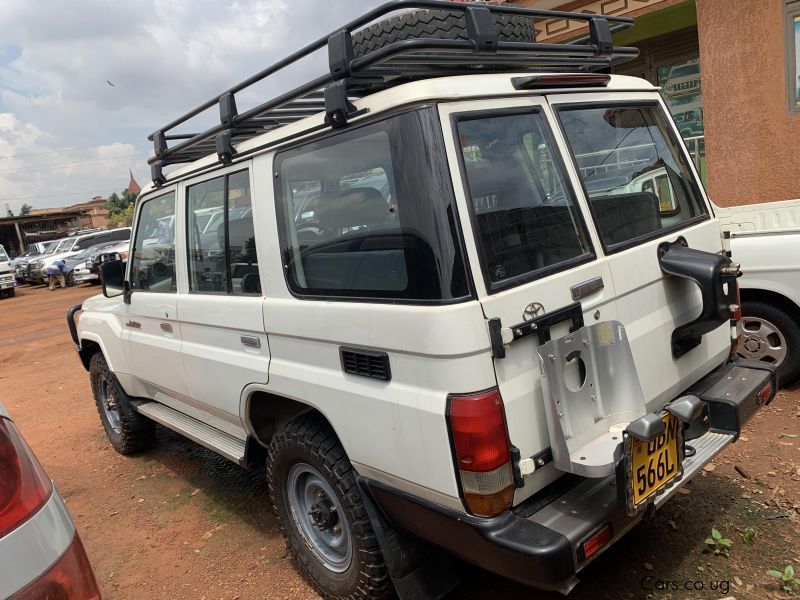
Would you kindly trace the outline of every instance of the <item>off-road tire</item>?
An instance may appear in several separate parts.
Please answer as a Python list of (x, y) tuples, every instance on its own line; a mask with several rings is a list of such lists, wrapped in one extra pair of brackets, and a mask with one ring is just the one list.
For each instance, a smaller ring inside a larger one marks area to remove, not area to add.
[[(360, 57), (394, 42), (418, 38), (430, 38), (468, 40), (465, 13), (434, 9), (420, 9), (401, 14), (384, 20), (356, 32), (352, 36), (355, 58)], [(535, 43), (535, 33), (533, 21), (530, 17), (494, 14), (495, 27), (499, 41)]]
[[(267, 475), (273, 508), (285, 539), (303, 575), (323, 597), (338, 600), (381, 600), (393, 597), (394, 589), (371, 523), (363, 503), (353, 468), (342, 446), (329, 424), (318, 415), (303, 415), (291, 421), (275, 434), (269, 446), (267, 462)], [(309, 465), (322, 475), (334, 491), (346, 517), (353, 546), (350, 566), (343, 573), (336, 573), (328, 569), (310, 549), (292, 516), (288, 497), (289, 473), (294, 466), (304, 463)]]
[(782, 306), (757, 300), (743, 300), (742, 305), (742, 315), (743, 319), (749, 316), (759, 318), (767, 321), (776, 327), (785, 340), (787, 355), (777, 370), (778, 381), (782, 387), (792, 383), (800, 377), (800, 328), (797, 317)]
[[(122, 388), (113, 372), (109, 368), (105, 358), (101, 352), (97, 352), (91, 357), (89, 370), (91, 387), (101, 422), (110, 441), (115, 450), (124, 455), (143, 450), (152, 444), (154, 437), (154, 422), (135, 411), (128, 396)], [(110, 422), (103, 404), (101, 389), (104, 382), (113, 393), (119, 417), (119, 426), (116, 430)]]

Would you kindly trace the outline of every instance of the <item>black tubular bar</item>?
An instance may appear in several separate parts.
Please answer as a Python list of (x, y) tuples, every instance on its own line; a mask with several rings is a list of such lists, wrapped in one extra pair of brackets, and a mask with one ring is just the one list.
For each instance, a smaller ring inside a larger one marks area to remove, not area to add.
[[(236, 143), (323, 111), (331, 115), (325, 101), (324, 89), (331, 84), (342, 82), (337, 102), (353, 107), (346, 97), (355, 98), (413, 80), (446, 75), (495, 72), (568, 69), (589, 70), (601, 69), (637, 57), (638, 49), (611, 45), (611, 34), (634, 25), (631, 18), (535, 9), (491, 4), (444, 2), (440, 0), (393, 0), (365, 13), (330, 34), (320, 38), (215, 96), (149, 135), (156, 151), (147, 163), (162, 165), (193, 161), (213, 151), (219, 136)], [(465, 15), (468, 39), (413, 38), (392, 43), (355, 58), (350, 34), (392, 13), (411, 9), (444, 10)], [(492, 14), (584, 22), (589, 28), (590, 34), (565, 44), (499, 41), (486, 29), (487, 18)], [(327, 46), (330, 71), (239, 115), (236, 110), (235, 94), (257, 83)], [(220, 108), (220, 123), (200, 133), (167, 133), (213, 107)], [(168, 141), (178, 142), (170, 148)]]

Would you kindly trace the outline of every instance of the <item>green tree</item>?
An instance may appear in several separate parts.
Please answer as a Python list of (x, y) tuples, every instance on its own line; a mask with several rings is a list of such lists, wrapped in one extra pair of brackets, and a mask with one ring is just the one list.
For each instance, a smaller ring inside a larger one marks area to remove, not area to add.
[(108, 218), (110, 227), (112, 228), (128, 226), (131, 226), (132, 223), (135, 204), (131, 202), (123, 211), (112, 214), (110, 213)]
[(134, 206), (138, 194), (129, 192), (127, 189), (119, 193), (112, 193), (106, 202), (106, 207), (109, 212), (108, 218), (109, 222), (109, 226), (114, 227), (130, 226), (132, 222)]
[(22, 216), (24, 216), (30, 213), (30, 212), (33, 208), (32, 206), (26, 203), (24, 203), (21, 207), (19, 213)]

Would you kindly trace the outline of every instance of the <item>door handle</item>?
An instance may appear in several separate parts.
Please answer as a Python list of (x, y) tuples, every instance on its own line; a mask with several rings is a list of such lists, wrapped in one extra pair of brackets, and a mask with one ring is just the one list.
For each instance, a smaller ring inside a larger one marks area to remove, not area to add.
[(168, 333), (172, 333), (173, 331), (173, 326), (169, 323), (162, 323), (164, 322), (160, 323), (160, 328), (163, 332)]
[(604, 288), (604, 283), (601, 276), (598, 276), (583, 282), (581, 282), (570, 287), (572, 299), (576, 301), (582, 298), (584, 298), (601, 290)]
[(139, 329), (141, 328), (141, 323), (136, 321), (130, 320), (126, 322), (126, 326), (129, 327)]
[(256, 336), (242, 335), (240, 338), (241, 343), (246, 346), (254, 348), (260, 348), (261, 346), (260, 338)]

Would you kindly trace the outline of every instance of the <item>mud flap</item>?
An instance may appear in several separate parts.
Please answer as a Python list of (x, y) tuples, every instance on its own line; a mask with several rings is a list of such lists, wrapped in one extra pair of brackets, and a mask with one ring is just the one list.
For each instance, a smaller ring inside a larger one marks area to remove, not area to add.
[(439, 600), (460, 584), (456, 559), (445, 552), (420, 539), (395, 529), (378, 507), (368, 486), (359, 477), (359, 486), (363, 502), (374, 531), (399, 600)]

